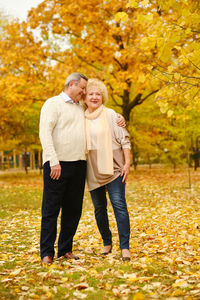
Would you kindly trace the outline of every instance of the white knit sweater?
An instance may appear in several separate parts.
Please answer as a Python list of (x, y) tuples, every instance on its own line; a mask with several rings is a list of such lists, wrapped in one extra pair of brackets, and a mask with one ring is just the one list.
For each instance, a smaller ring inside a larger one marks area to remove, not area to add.
[(59, 161), (69, 161), (86, 160), (85, 154), (86, 150), (85, 128), (84, 119), (84, 111), (80, 104), (73, 104), (65, 102), (63, 98), (59, 95), (49, 99), (45, 102), (41, 110), (39, 132), (39, 134), (43, 150), (43, 165), (46, 161), (50, 161), (50, 166), (53, 166), (59, 163)]

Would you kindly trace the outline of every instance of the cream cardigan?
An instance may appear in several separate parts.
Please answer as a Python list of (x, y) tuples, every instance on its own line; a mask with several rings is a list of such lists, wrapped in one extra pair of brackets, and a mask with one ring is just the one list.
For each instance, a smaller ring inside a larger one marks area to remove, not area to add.
[(101, 174), (98, 169), (97, 160), (97, 135), (99, 123), (99, 116), (95, 119), (90, 120), (90, 140), (91, 144), (90, 149), (88, 152), (87, 163), (87, 186), (89, 191), (93, 190), (110, 182), (117, 178), (120, 174), (124, 165), (124, 158), (123, 149), (128, 148), (130, 149), (129, 135), (126, 129), (122, 128), (117, 125), (117, 114), (113, 109), (106, 108), (108, 122), (110, 129), (112, 139), (113, 161), (113, 170), (114, 174), (112, 175), (105, 174)]

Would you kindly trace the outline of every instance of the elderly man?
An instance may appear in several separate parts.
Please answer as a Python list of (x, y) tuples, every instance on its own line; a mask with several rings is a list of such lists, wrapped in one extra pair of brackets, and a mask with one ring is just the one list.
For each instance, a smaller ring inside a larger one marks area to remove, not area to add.
[(43, 172), (44, 184), (42, 210), (40, 249), (42, 262), (46, 264), (51, 264), (54, 257), (54, 244), (56, 239), (57, 227), (57, 219), (60, 211), (62, 208), (61, 221), (61, 226), (58, 243), (58, 257), (62, 256), (69, 259), (79, 259), (72, 252), (73, 239), (81, 216), (86, 173), (85, 140), (84, 117), (83, 109), (79, 102), (85, 94), (87, 82), (88, 78), (82, 74), (78, 73), (73, 73), (66, 78), (64, 91), (59, 95), (47, 100), (42, 107), (40, 121), (40, 129), (39, 133), (43, 151)]

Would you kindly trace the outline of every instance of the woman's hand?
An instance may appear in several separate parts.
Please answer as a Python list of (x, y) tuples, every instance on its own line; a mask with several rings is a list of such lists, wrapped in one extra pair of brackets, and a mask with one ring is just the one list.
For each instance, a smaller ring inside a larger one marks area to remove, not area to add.
[(126, 182), (126, 180), (129, 173), (130, 168), (130, 164), (125, 164), (120, 175), (122, 178), (123, 176), (122, 181), (123, 182), (127, 183)]

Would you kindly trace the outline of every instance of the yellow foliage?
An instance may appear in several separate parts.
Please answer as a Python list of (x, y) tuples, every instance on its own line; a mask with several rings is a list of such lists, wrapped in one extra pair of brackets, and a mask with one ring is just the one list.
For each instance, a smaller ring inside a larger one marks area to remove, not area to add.
[[(32, 143), (38, 143), (38, 117), (32, 116), (33, 111), (39, 111), (44, 100), (62, 91), (65, 79), (68, 74), (75, 71), (79, 71), (91, 77), (98, 77), (106, 82), (111, 96), (109, 104), (113, 105), (118, 103), (119, 110), (128, 120), (132, 109), (140, 103), (134, 102), (141, 93), (141, 99), (148, 99), (148, 95), (154, 95), (160, 89), (160, 102), (172, 98), (176, 94), (187, 93), (186, 98), (194, 98), (193, 106), (197, 106), (199, 83), (199, 45), (198, 34), (200, 26), (198, 1), (155, 0), (157, 1), (122, 0), (104, 1), (94, 0), (72, 1), (51, 0), (53, 1), (44, 1), (36, 8), (30, 10), (27, 21), (20, 24), (19, 22), (5, 23), (0, 44), (1, 67), (0, 92), (0, 132), (5, 138), (16, 136), (24, 141)], [(161, 110), (167, 112), (164, 104)], [(37, 107), (32, 108), (34, 103), (38, 103)], [(36, 29), (36, 34), (30, 30)], [(40, 38), (35, 37), (41, 33)]]
[(169, 117), (170, 117), (175, 113), (171, 110), (168, 110), (167, 115)]
[(144, 6), (145, 6), (149, 4), (149, 0), (144, 0), (139, 3)]
[(118, 12), (115, 16), (115, 18), (116, 22), (123, 21), (124, 21), (124, 22), (128, 20), (128, 15), (124, 12)]
[(180, 290), (182, 289), (177, 289), (172, 293), (172, 297), (177, 297), (185, 295), (184, 291)]
[(135, 0), (129, 0), (127, 6), (126, 4), (127, 9), (128, 7), (137, 8), (138, 6), (138, 2)]
[(133, 297), (132, 299), (135, 300), (145, 300), (145, 296), (141, 293), (136, 293)]

